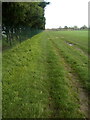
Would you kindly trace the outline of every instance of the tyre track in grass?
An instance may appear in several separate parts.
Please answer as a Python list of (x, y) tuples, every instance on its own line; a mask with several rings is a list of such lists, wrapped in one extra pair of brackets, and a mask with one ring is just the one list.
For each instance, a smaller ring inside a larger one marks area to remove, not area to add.
[[(58, 56), (55, 55), (55, 52), (53, 48), (52, 44), (48, 39), (47, 41), (47, 37), (46, 34), (47, 36), (46, 32), (45, 34), (44, 38), (45, 37), (42, 41), (42, 53), (43, 51), (45, 58), (46, 56), (44, 64), (46, 66), (47, 78), (46, 80), (48, 84), (47, 83), (48, 89), (48, 95), (49, 93), (48, 100), (48, 109), (50, 112), (48, 116), (46, 117), (51, 118), (68, 118), (66, 117), (67, 115), (69, 118), (68, 112), (66, 116), (66, 112), (67, 110), (64, 109), (67, 108), (63, 106), (65, 106), (65, 103), (63, 105), (63, 101), (64, 102), (66, 102), (68, 98), (67, 99), (66, 92), (68, 93), (66, 89), (66, 82), (64, 79), (65, 74), (63, 69), (62, 65), (59, 64), (58, 60)], [(65, 88), (62, 87), (64, 86)], [(65, 82), (63, 82), (64, 80)], [(65, 112), (63, 111), (65, 110)]]
[[(83, 88), (79, 81), (80, 78), (79, 77), (71, 67), (66, 61), (63, 56), (60, 52), (60, 50), (57, 46), (56, 44), (52, 39), (49, 39), (53, 45), (53, 46), (55, 49), (58, 56), (60, 56), (60, 60), (61, 58), (63, 62), (62, 64), (64, 64), (66, 72), (67, 71), (68, 71), (67, 76), (68, 79), (69, 77), (69, 81), (70, 80), (73, 91), (75, 91), (77, 94), (78, 104), (80, 104), (80, 110), (86, 117), (87, 119), (88, 117), (88, 95), (84, 89)], [(48, 37), (50, 38), (50, 36)]]
[(74, 95), (72, 95), (72, 89), (70, 85), (69, 85), (70, 83), (68, 79), (67, 80), (65, 73), (66, 75), (66, 72), (64, 68), (64, 66), (59, 62), (63, 60), (61, 58), (57, 53), (55, 47), (53, 47), (53, 45), (51, 41), (47, 38), (47, 33), (44, 34), (46, 34), (45, 36), (45, 40), (42, 40), (42, 47), (44, 43), (44, 41), (47, 41), (46, 46), (47, 47), (43, 47), (42, 50), (45, 50), (46, 61), (45, 64), (47, 72), (48, 79), (47, 77), (48, 85), (48, 90), (49, 94), (48, 103), (48, 108), (51, 112), (51, 114), (49, 114), (48, 118), (81, 118), (85, 116), (83, 115), (82, 114), (78, 109), (79, 106), (75, 103), (77, 103), (77, 99), (73, 99)]
[[(57, 87), (58, 77), (58, 71), (56, 74), (54, 70), (56, 69), (55, 66), (56, 63), (53, 62), (55, 62), (53, 57), (52, 59), (52, 54), (53, 54), (52, 50), (49, 48), (52, 46), (49, 46), (47, 54), (47, 58), (46, 63), (47, 63), (46, 68), (47, 66), (46, 70), (47, 68), (47, 72), (49, 84), (49, 90), (48, 88), (49, 96), (48, 101), (49, 101), (48, 105), (48, 109), (50, 109), (51, 113), (48, 117), (51, 118), (55, 118), (59, 116), (59, 111), (60, 109), (56, 100), (57, 89), (59, 89), (55, 87)], [(56, 79), (55, 77), (56, 75)]]
[(43, 35), (42, 43), (41, 41), (42, 50), (44, 57), (44, 61), (45, 59), (44, 65), (46, 70), (47, 78), (44, 79), (46, 79), (48, 94), (48, 103), (47, 108), (49, 112), (48, 116), (46, 117), (49, 118), (55, 118), (55, 116), (58, 116), (58, 109), (57, 111), (58, 107), (57, 109), (55, 101), (53, 98), (53, 95), (52, 90), (53, 86), (52, 88), (53, 83), (51, 83), (51, 78), (52, 80), (53, 75), (51, 75), (52, 67), (51, 65), (52, 63), (51, 59), (47, 57), (51, 54), (50, 53), (49, 50), (50, 46), (48, 46), (48, 40), (46, 39), (47, 37), (45, 32)]

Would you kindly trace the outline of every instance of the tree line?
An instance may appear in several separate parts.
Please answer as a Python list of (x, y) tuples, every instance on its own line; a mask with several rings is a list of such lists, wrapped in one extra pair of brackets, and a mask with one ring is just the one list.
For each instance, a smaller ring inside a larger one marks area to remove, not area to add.
[(70, 30), (68, 29), (73, 30), (87, 30), (89, 28), (85, 25), (83, 25), (83, 26), (79, 28), (78, 26), (68, 27), (69, 26), (64, 26), (64, 28), (62, 28), (61, 26), (57, 29), (61, 29)]
[(4, 35), (6, 35), (6, 41), (11, 47), (14, 40), (15, 39), (19, 41), (19, 42), (23, 41), (21, 40), (26, 38), (22, 38), (22, 36), (26, 37), (29, 36), (29, 37), (37, 33), (38, 31), (43, 30), (45, 29), (45, 25), (44, 8), (50, 3), (48, 2), (3, 2), (2, 5), (2, 30)]

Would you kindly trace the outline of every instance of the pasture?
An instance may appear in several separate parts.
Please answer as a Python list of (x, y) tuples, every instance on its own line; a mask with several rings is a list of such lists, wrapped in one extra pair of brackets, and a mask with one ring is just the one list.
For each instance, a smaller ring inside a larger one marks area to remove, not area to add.
[(2, 86), (3, 96), (3, 118), (87, 118), (88, 116), (88, 94), (87, 94), (90, 89), (90, 83), (88, 79), (88, 31), (50, 31), (46, 30), (34, 36), (30, 39), (28, 39), (8, 50), (4, 51), (3, 52), (3, 57), (2, 72), (3, 82)]

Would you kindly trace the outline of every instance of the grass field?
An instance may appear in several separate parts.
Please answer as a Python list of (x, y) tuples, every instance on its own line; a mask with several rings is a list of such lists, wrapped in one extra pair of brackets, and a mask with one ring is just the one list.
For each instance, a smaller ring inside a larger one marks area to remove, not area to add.
[(2, 86), (3, 94), (3, 118), (87, 118), (88, 116), (88, 98), (87, 91), (90, 90), (90, 84), (88, 78), (88, 32), (86, 31), (47, 31), (47, 30), (43, 32), (36, 35), (30, 39), (27, 40), (9, 50), (3, 52), (3, 88)]

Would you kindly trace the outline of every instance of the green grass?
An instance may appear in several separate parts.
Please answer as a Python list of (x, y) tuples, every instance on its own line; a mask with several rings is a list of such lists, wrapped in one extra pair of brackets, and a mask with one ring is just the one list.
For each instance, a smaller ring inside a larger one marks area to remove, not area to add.
[[(3, 52), (3, 89), (2, 87), (3, 93), (3, 118), (83, 118), (87, 116), (80, 110), (80, 106), (77, 93), (72, 87), (71, 81), (68, 76), (68, 72), (65, 68), (65, 64), (62, 58), (63, 57), (67, 63), (77, 73), (80, 79), (79, 83), (80, 82), (82, 82), (85, 89), (89, 89), (88, 85), (87, 66), (87, 53), (86, 55), (87, 49), (87, 33), (83, 31), (82, 32), (79, 33), (75, 32), (74, 30), (71, 34), (70, 31), (58, 31), (60, 32), (54, 31), (45, 31), (25, 41), (9, 50)], [(77, 44), (74, 46), (70, 46), (65, 42), (68, 41), (68, 40)], [(86, 44), (84, 39), (83, 38), (83, 42), (81, 42), (83, 37), (82, 38), (82, 33), (83, 32), (83, 33), (86, 40)], [(86, 53), (84, 53), (79, 51), (79, 50), (75, 48), (78, 47)], [(77, 33), (79, 37), (74, 38)], [(73, 37), (73, 40), (69, 39)], [(63, 36), (65, 38), (60, 38)], [(78, 41), (79, 38), (79, 43)]]
[[(61, 53), (65, 59), (76, 72), (79, 76), (80, 77), (80, 81), (83, 83), (84, 87), (88, 90), (90, 90), (88, 75), (88, 55), (87, 57), (88, 51), (88, 32), (84, 31), (65, 31), (63, 33), (62, 31), (58, 32), (59, 33), (55, 32), (53, 33), (52, 31), (50, 37), (54, 43), (55, 45), (56, 43), (56, 47), (59, 48), (59, 49)], [(69, 46), (67, 43), (68, 40), (70, 44), (71, 43), (74, 43), (73, 46)], [(63, 39), (62, 37), (62, 33), (64, 37)], [(82, 47), (78, 47), (81, 46), (83, 46), (83, 50)], [(75, 36), (76, 34), (76, 38)], [(58, 35), (58, 39), (57, 37)], [(84, 40), (83, 38), (84, 36)], [(85, 42), (86, 40), (86, 44)], [(78, 45), (79, 43), (79, 46)]]
[[(82, 49), (80, 50), (83, 50), (87, 55), (88, 51), (88, 31), (60, 31), (59, 33), (58, 31), (58, 35), (60, 32), (60, 35), (58, 36), (62, 37), (60, 38), (66, 40), (64, 41), (69, 41), (71, 43), (75, 44), (75, 48), (76, 46), (80, 48)], [(64, 38), (62, 38), (63, 35)]]

